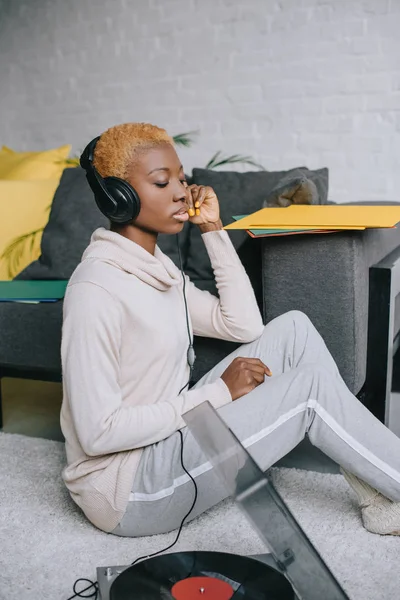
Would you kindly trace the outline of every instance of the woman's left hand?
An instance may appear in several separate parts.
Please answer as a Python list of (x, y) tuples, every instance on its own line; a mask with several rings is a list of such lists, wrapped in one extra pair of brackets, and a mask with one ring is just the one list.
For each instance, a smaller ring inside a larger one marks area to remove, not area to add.
[(213, 189), (209, 186), (205, 186), (193, 184), (187, 187), (187, 203), (189, 207), (189, 220), (191, 223), (199, 225), (218, 222), (220, 218), (219, 201)]

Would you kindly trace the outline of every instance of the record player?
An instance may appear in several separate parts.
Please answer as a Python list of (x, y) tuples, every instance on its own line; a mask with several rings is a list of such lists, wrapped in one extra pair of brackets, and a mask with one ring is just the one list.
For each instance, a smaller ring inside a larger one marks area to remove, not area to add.
[(295, 600), (349, 600), (347, 595), (306, 535), (275, 488), (268, 473), (263, 473), (247, 451), (209, 402), (205, 402), (183, 415), (184, 420), (218, 474), (227, 491), (244, 512), (268, 548), (270, 553), (247, 557), (229, 553), (196, 551), (170, 553), (149, 558), (133, 565), (99, 567), (97, 571), (100, 600), (197, 600)]
[(246, 600), (297, 600), (298, 598), (289, 582), (276, 567), (270, 554), (244, 557), (233, 554), (214, 552), (177, 552), (149, 559), (131, 567), (126, 565), (101, 568), (96, 569), (100, 595), (100, 600), (150, 600), (154, 599), (193, 600), (197, 598), (205, 600), (227, 600), (231, 598)]

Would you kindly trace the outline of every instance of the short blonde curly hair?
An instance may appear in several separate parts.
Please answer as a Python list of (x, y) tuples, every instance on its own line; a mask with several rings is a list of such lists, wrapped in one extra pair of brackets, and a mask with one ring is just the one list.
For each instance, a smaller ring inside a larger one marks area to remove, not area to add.
[(95, 167), (102, 177), (112, 176), (126, 179), (130, 168), (134, 159), (140, 152), (162, 144), (174, 144), (172, 137), (169, 136), (165, 130), (149, 123), (127, 123), (112, 127), (105, 131), (101, 136), (96, 145), (94, 154), (93, 163)]

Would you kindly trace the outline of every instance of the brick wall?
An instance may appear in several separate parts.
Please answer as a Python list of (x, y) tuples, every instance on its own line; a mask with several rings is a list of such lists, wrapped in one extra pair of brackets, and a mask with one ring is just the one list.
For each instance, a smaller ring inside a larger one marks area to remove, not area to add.
[(71, 142), (76, 152), (93, 136), (119, 121), (146, 120), (166, 127), (171, 134), (199, 128), (200, 135), (194, 147), (180, 151), (186, 169), (203, 165), (215, 151), (249, 153), (271, 170), (306, 165), (312, 168), (329, 165), (331, 176), (330, 197), (336, 201), (396, 199), (400, 183), (400, 0), (13, 0), (0, 0), (0, 142), (21, 149), (40, 149)]

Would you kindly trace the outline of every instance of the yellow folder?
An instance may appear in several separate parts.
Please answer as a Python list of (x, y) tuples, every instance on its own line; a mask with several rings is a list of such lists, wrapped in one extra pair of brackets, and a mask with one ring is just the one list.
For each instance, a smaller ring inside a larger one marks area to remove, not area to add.
[[(301, 226), (301, 230), (310, 230), (314, 231), (319, 230), (350, 230), (364, 230), (367, 228), (363, 226), (335, 226), (333, 227), (325, 225), (316, 227), (314, 226)], [(299, 226), (295, 226), (278, 224), (275, 224), (271, 226), (269, 224), (268, 228), (272, 227), (274, 229), (283, 229), (289, 231), (293, 230), (294, 231), (299, 230)], [(251, 226), (251, 230), (264, 230), (266, 227), (261, 225)], [(224, 228), (227, 229), (239, 229), (232, 227), (229, 225)], [(243, 230), (243, 227), (239, 228)]]
[(306, 205), (293, 205), (286, 208), (265, 208), (258, 211), (225, 227), (225, 229), (242, 229), (291, 228), (330, 229), (353, 229), (376, 228), (386, 228), (395, 226), (400, 220), (400, 206), (368, 205), (318, 205), (314, 206)]

